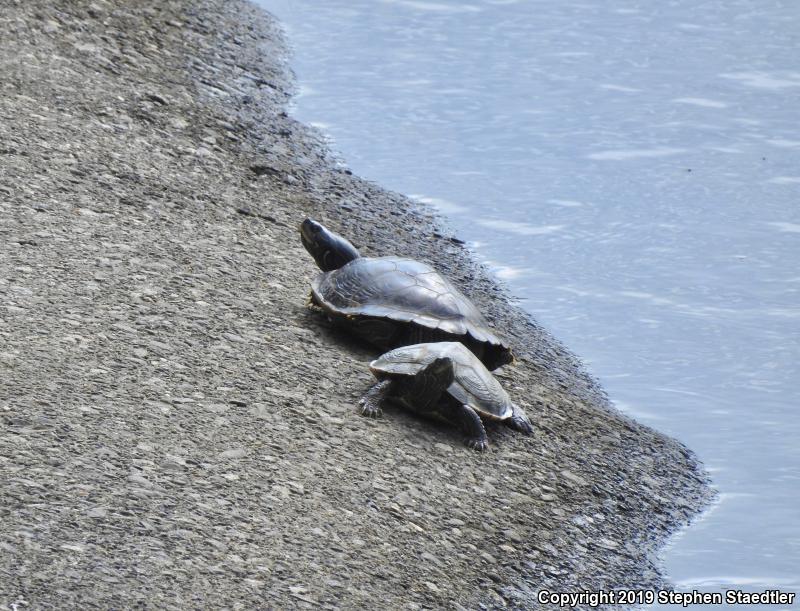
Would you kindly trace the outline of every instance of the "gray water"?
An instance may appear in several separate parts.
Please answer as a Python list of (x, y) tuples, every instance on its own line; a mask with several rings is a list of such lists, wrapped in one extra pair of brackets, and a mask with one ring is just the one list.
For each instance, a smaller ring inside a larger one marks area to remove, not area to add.
[(719, 503), (672, 542), (664, 554), (665, 570), (681, 590), (800, 590), (800, 425), (798, 419), (800, 340), (800, 2), (774, 0), (581, 2), (574, 0), (258, 0), (283, 22), (295, 51), (292, 63), (302, 88), (293, 114), (324, 130), (353, 172), (437, 207), (536, 318), (584, 360), (621, 411), (688, 444), (706, 464), (720, 493)]

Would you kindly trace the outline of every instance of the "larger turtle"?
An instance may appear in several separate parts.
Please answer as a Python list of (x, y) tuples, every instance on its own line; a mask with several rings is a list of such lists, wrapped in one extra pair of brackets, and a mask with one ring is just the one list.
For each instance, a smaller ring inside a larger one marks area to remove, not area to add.
[(501, 421), (523, 433), (530, 434), (533, 428), (525, 412), (513, 402), (497, 380), (465, 346), (458, 342), (438, 342), (411, 345), (398, 348), (383, 355), (370, 364), (370, 370), (379, 381), (362, 397), (360, 411), (364, 416), (380, 416), (382, 402), (390, 398), (420, 414), (449, 422), (459, 426), (466, 435), (466, 442), (469, 447), (482, 451), (488, 448), (488, 439), (481, 417)]
[(325, 311), (335, 322), (346, 325), (360, 337), (384, 350), (416, 343), (439, 341), (460, 341), (476, 354), (490, 370), (513, 361), (513, 356), (508, 345), (493, 332), (474, 304), (447, 279), (429, 265), (413, 259), (393, 256), (377, 257), (362, 257), (352, 243), (308, 217), (303, 222), (300, 229), (302, 243), (323, 272), (312, 280), (311, 303)]

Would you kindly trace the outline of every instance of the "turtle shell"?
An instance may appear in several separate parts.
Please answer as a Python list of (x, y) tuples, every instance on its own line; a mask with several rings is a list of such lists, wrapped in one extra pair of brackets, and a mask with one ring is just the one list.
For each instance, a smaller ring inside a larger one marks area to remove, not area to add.
[(312, 293), (316, 302), (326, 310), (344, 316), (364, 316), (386, 318), (402, 323), (411, 323), (456, 336), (468, 335), (478, 342), (497, 347), (507, 356), (501, 363), (510, 361), (510, 349), (501, 339), (488, 329), (487, 323), (473, 303), (448, 280), (429, 265), (413, 259), (390, 256), (386, 257), (359, 257), (336, 270), (319, 274), (312, 282)]
[(454, 382), (446, 389), (450, 395), (462, 404), (467, 404), (482, 415), (492, 419), (503, 420), (512, 416), (513, 410), (511, 399), (496, 379), (476, 356), (460, 342), (433, 342), (400, 347), (384, 354), (370, 364), (370, 371), (379, 379), (401, 375), (414, 375), (437, 358), (448, 357), (453, 361), (455, 377)]

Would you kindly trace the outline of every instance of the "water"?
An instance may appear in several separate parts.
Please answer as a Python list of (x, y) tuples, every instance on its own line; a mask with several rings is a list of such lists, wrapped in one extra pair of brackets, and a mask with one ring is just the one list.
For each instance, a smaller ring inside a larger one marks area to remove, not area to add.
[(674, 0), (664, 3), (497, 0), (260, 0), (260, 4), (283, 20), (296, 53), (292, 63), (301, 83), (294, 115), (325, 130), (355, 173), (436, 206), (540, 322), (584, 359), (622, 411), (687, 443), (705, 462), (720, 492), (720, 503), (672, 543), (664, 557), (667, 572), (681, 590), (800, 590), (800, 425), (797, 418), (800, 345), (800, 5), (795, 1), (755, 0), (712, 1)]

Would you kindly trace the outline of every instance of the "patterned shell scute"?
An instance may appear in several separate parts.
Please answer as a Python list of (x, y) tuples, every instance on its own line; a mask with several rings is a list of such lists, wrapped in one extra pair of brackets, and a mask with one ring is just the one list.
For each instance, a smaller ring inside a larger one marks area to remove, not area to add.
[(449, 357), (454, 361), (455, 379), (448, 391), (456, 400), (491, 418), (504, 419), (511, 417), (513, 410), (511, 400), (506, 392), (495, 378), (468, 348), (459, 342), (438, 342), (404, 346), (386, 353), (371, 363), (370, 368), (375, 374), (404, 375), (413, 375), (439, 357)]
[(312, 283), (312, 289), (316, 297), (323, 305), (340, 314), (384, 317), (403, 322), (413, 322), (423, 326), (459, 335), (469, 334), (477, 340), (498, 344), (504, 343), (487, 329), (485, 320), (475, 306), (448, 280), (427, 264), (411, 259), (396, 257), (356, 258), (340, 269), (318, 275)]

